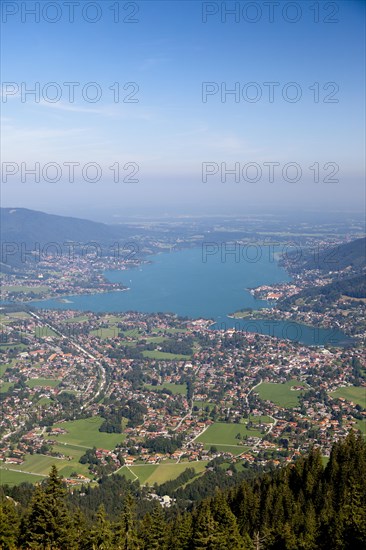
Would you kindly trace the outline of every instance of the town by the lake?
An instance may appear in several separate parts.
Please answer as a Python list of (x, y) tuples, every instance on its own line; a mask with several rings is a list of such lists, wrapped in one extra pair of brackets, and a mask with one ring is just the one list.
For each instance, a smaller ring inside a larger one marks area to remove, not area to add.
[[(102, 293), (125, 296), (130, 292), (129, 277), (152, 264), (149, 254), (164, 250), (164, 241), (156, 241), (140, 258), (100, 258), (96, 263), (77, 255), (67, 267), (65, 258), (45, 257), (36, 265), (22, 266), (22, 277), (16, 271), (2, 275), (3, 299), (1, 310), (1, 378), (0, 467), (2, 483), (38, 482), (46, 477), (51, 465), (55, 464), (70, 486), (96, 482), (101, 476), (118, 473), (149, 488), (176, 478), (189, 467), (194, 469), (194, 476), (202, 476), (215, 464), (221, 464), (228, 474), (251, 468), (274, 469), (303, 455), (313, 446), (319, 447), (326, 462), (333, 443), (345, 437), (352, 430), (366, 432), (366, 360), (364, 354), (366, 300), (346, 292), (328, 292), (329, 287), (361, 273), (358, 268), (340, 265), (325, 270), (318, 266), (291, 266), (291, 256), (279, 261), (286, 280), (243, 289), (243, 300), (253, 300), (254, 306), (227, 310), (227, 325), (219, 324), (216, 317), (182, 315), (174, 311), (170, 313), (123, 310), (101, 312), (73, 306), (79, 295), (92, 298)], [(268, 323), (281, 322), (287, 331), (281, 335), (254, 329), (258, 319)], [(301, 336), (301, 327), (315, 332), (325, 330), (324, 336), (309, 343)], [(126, 283), (114, 282), (105, 275), (111, 269), (127, 274)], [(358, 234), (338, 238), (337, 246), (348, 246)], [(326, 299), (314, 296), (311, 288), (326, 289)], [(52, 299), (57, 307), (49, 309), (41, 300)], [(294, 337), (290, 337), (292, 326), (298, 327)]]

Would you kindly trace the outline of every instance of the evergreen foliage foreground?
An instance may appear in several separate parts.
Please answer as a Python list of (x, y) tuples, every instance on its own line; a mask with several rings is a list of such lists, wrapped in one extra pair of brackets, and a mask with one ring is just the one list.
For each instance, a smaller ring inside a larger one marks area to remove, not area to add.
[(230, 550), (295, 550), (299, 549), (356, 550), (366, 548), (366, 445), (364, 440), (351, 433), (345, 440), (334, 444), (327, 467), (323, 467), (319, 450), (312, 450), (308, 456), (271, 475), (263, 475), (252, 481), (246, 481), (226, 492), (218, 491), (212, 498), (206, 499), (191, 511), (182, 513), (173, 508), (166, 512), (158, 502), (140, 521), (136, 516), (136, 501), (132, 495), (125, 496), (125, 506), (117, 521), (110, 521), (102, 504), (92, 522), (79, 508), (70, 509), (62, 480), (54, 466), (47, 481), (34, 490), (30, 503), (26, 508), (2, 492), (0, 507), (0, 548), (4, 550), (23, 549), (68, 550)]

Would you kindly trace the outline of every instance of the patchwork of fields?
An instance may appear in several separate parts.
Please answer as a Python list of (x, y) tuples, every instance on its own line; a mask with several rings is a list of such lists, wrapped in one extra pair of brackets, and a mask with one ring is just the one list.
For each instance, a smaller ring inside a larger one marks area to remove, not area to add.
[(194, 461), (192, 462), (168, 463), (163, 462), (163, 463), (156, 465), (149, 465), (145, 464), (129, 466), (130, 467), (125, 466), (117, 472), (124, 475), (129, 479), (134, 480), (138, 478), (141, 484), (146, 485), (152, 485), (155, 483), (161, 484), (165, 482), (176, 478), (187, 468), (193, 468), (196, 472), (198, 474), (204, 471), (208, 461)]
[(56, 436), (52, 434), (52, 439), (56, 440), (57, 444), (53, 445), (52, 450), (56, 453), (64, 454), (68, 458), (59, 458), (38, 454), (30, 455), (26, 455), (24, 462), (20, 465), (10, 464), (4, 464), (0, 466), (0, 483), (6, 483), (16, 484), (26, 481), (34, 483), (48, 475), (52, 465), (56, 465), (61, 475), (67, 478), (73, 472), (81, 473), (85, 476), (90, 477), (87, 464), (80, 464), (79, 459), (85, 453), (86, 449), (96, 446), (97, 448), (112, 449), (125, 438), (125, 434), (110, 434), (103, 432), (99, 432), (99, 428), (103, 421), (102, 417), (93, 417), (91, 418), (55, 424), (55, 427), (60, 427), (68, 431), (68, 433)]

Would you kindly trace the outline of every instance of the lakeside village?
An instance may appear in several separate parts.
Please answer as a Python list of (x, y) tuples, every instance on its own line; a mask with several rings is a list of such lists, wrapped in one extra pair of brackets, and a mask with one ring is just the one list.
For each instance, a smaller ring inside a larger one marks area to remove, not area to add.
[(209, 468), (212, 460), (219, 459), (229, 463), (228, 476), (233, 468), (261, 465), (275, 467), (295, 459), (314, 445), (319, 446), (323, 455), (328, 456), (333, 442), (345, 437), (352, 430), (366, 431), (366, 360), (362, 352), (365, 331), (348, 347), (309, 347), (299, 343), (232, 330), (214, 331), (209, 329), (210, 321), (181, 319), (171, 314), (126, 313), (118, 315), (86, 313), (79, 314), (70, 310), (33, 312), (19, 307), (14, 312), (3, 306), (0, 316), (2, 339), (0, 347), (2, 418), (0, 422), (0, 474), (5, 480), (7, 474), (32, 475), (37, 482), (47, 475), (51, 464), (55, 463), (70, 485), (84, 483), (115, 472), (138, 478), (138, 465), (186, 464)]
[[(15, 303), (23, 303), (37, 300), (56, 299), (67, 304), (69, 296), (129, 290), (127, 286), (121, 283), (109, 281), (104, 274), (108, 269), (121, 271), (139, 268), (143, 265), (152, 262), (149, 258), (152, 254), (195, 247), (201, 247), (203, 257), (210, 256), (213, 243), (203, 243), (199, 235), (191, 235), (181, 239), (169, 240), (165, 234), (160, 237), (144, 239), (135, 234), (131, 242), (106, 246), (88, 243), (83, 246), (79, 243), (64, 243), (64, 247), (54, 243), (45, 246), (39, 251), (37, 247), (23, 250), (21, 246), (10, 243), (4, 243), (2, 249), (2, 262), (13, 261), (12, 268), (1, 272), (1, 301)], [(331, 280), (330, 276), (325, 276), (319, 272), (303, 272), (292, 276), (292, 282), (260, 287), (256, 289), (248, 289), (257, 298), (268, 300), (272, 305), (281, 299), (292, 295), (312, 285), (322, 286)], [(253, 239), (241, 239), (232, 243), (236, 250), (241, 252), (247, 247), (263, 247), (263, 253), (275, 258), (275, 250), (287, 251), (286, 242), (268, 243), (257, 245)], [(213, 244), (218, 256), (232, 245), (225, 243)], [(305, 238), (301, 240), (303, 249), (314, 247), (314, 238)], [(327, 240), (317, 239), (316, 249), (326, 246)], [(286, 269), (290, 272), (296, 261), (287, 261)], [(272, 318), (278, 317), (278, 312), (272, 311)], [(326, 326), (327, 320), (317, 320)], [(343, 239), (337, 239), (335, 243), (340, 244)], [(263, 312), (269, 316), (270, 312)]]
[[(248, 290), (255, 299), (267, 301), (270, 307), (256, 310), (247, 307), (228, 316), (233, 318), (253, 320), (257, 319), (277, 321), (284, 321), (316, 327), (341, 331), (350, 338), (359, 343), (365, 343), (366, 323), (366, 298), (358, 298), (339, 293), (319, 299), (320, 296), (305, 292), (314, 289), (321, 289), (333, 283), (336, 278), (341, 280), (354, 274), (347, 268), (333, 273), (324, 273), (317, 269), (309, 270), (303, 270), (299, 273), (293, 273), (290, 282), (286, 282), (269, 285), (262, 285)], [(365, 277), (364, 271), (361, 276)]]

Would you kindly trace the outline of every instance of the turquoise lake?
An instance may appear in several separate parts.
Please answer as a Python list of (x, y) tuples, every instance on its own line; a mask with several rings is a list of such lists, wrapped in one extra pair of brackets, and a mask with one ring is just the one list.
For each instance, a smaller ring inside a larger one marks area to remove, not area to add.
[(108, 280), (128, 286), (130, 290), (67, 297), (68, 303), (55, 299), (33, 302), (36, 307), (51, 309), (72, 309), (80, 311), (107, 312), (117, 312), (136, 311), (149, 313), (158, 312), (171, 312), (182, 316), (213, 319), (217, 323), (212, 328), (233, 328), (266, 334), (298, 341), (308, 345), (316, 345), (347, 340), (346, 336), (338, 331), (319, 329), (286, 322), (263, 320), (238, 320), (227, 318), (228, 314), (245, 307), (256, 309), (269, 307), (266, 301), (256, 300), (247, 289), (262, 285), (290, 281), (287, 272), (272, 259), (264, 246), (256, 261), (232, 255), (223, 256), (219, 253), (205, 256), (201, 248), (191, 249), (159, 254), (149, 257), (150, 262), (139, 267), (121, 271), (108, 271), (104, 274)]

